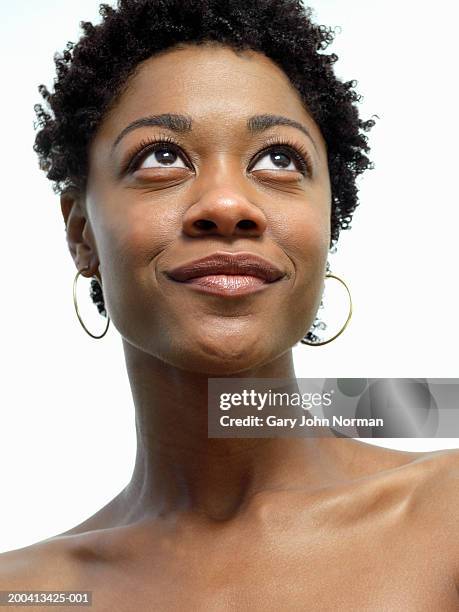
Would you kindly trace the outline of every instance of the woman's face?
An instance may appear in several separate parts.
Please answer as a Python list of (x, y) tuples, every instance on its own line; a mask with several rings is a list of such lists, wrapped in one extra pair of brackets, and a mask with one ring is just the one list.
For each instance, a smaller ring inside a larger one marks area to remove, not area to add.
[[(90, 247), (97, 253), (105, 301), (113, 323), (128, 343), (179, 368), (218, 375), (235, 373), (270, 362), (288, 350), (304, 336), (313, 321), (320, 302), (330, 239), (331, 196), (325, 144), (320, 132), (283, 71), (264, 55), (250, 50), (239, 54), (221, 45), (174, 48), (143, 62), (101, 125), (91, 145), (89, 178), (83, 203), (92, 235)], [(252, 253), (268, 259), (285, 273), (284, 277), (253, 293), (227, 296), (205, 293), (192, 284), (173, 281), (164, 273), (183, 264), (218, 251)], [(253, 117), (258, 115), (283, 117), (302, 125), (305, 131), (292, 125), (272, 125), (264, 129)], [(173, 139), (155, 152), (149, 142)], [(163, 125), (144, 119), (163, 115)], [(183, 116), (183, 120), (165, 121), (170, 114)], [(290, 145), (272, 144), (273, 139)]]

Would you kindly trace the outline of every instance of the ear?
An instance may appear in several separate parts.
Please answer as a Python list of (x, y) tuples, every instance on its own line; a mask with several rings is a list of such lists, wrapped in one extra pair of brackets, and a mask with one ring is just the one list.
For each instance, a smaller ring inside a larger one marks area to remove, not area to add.
[(65, 222), (68, 247), (77, 268), (79, 271), (88, 266), (90, 267), (81, 274), (87, 277), (91, 277), (95, 275), (100, 279), (99, 272), (99, 261), (93, 232), (84, 207), (81, 194), (77, 191), (72, 189), (68, 189), (61, 194), (60, 199), (61, 210)]

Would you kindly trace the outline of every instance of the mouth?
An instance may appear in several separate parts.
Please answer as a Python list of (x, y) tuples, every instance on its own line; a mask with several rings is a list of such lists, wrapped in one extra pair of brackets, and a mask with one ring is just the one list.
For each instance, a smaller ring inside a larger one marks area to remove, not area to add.
[(218, 252), (209, 256), (192, 261), (165, 272), (166, 276), (171, 280), (198, 290), (202, 292), (226, 296), (238, 296), (259, 291), (275, 283), (285, 277), (286, 273), (265, 258), (248, 252)]

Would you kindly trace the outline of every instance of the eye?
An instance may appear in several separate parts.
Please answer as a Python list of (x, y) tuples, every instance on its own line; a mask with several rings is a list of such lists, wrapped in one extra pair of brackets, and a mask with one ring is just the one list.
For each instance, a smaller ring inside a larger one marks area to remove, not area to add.
[(281, 170), (299, 172), (305, 173), (307, 170), (307, 164), (301, 157), (299, 154), (287, 147), (282, 147), (276, 146), (265, 152), (260, 155), (251, 170)]
[(144, 157), (142, 163), (138, 164), (138, 169), (159, 168), (165, 167), (184, 168), (188, 167), (173, 146), (162, 143), (158, 143), (149, 149), (149, 153)]

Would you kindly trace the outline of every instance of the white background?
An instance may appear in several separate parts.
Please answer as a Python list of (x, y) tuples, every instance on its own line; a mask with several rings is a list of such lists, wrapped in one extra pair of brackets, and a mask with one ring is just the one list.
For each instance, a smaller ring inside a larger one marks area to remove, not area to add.
[[(97, 341), (86, 335), (76, 319), (71, 294), (75, 268), (67, 249), (59, 202), (38, 167), (33, 145), (34, 103), (41, 101), (36, 87), (40, 82), (51, 86), (54, 75), (53, 53), (78, 38), (79, 20), (98, 20), (98, 1), (86, 0), (75, 2), (18, 0), (1, 8), (2, 117), (2, 192), (1, 241), (3, 296), (1, 303), (2, 341), (2, 382), (0, 390), (0, 473), (2, 493), (0, 504), (0, 551), (18, 548), (71, 528), (98, 510), (127, 484), (133, 467), (135, 448), (133, 409), (119, 334), (112, 325), (104, 339)], [(341, 56), (335, 70), (346, 79), (358, 79), (358, 89), (365, 97), (361, 107), (364, 118), (377, 114), (380, 118), (370, 137), (376, 169), (361, 180), (361, 206), (356, 212), (352, 231), (342, 234), (337, 254), (331, 258), (332, 270), (346, 280), (352, 292), (354, 314), (349, 327), (339, 339), (327, 346), (311, 348), (299, 344), (294, 350), (297, 377), (459, 377), (457, 350), (459, 344), (457, 250), (459, 207), (457, 192), (457, 113), (456, 18), (451, 0), (438, 0), (435, 4), (411, 1), (316, 0), (314, 4), (318, 22), (343, 28), (331, 50)], [(404, 450), (425, 450), (459, 447), (458, 439), (377, 440), (378, 444)]]

